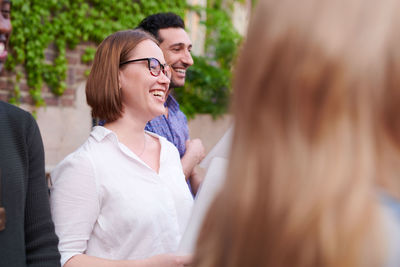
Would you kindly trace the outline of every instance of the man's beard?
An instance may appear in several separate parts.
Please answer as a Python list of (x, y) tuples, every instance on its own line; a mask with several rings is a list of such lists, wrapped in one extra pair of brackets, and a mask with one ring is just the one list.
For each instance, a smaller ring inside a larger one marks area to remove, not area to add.
[(183, 87), (185, 85), (185, 81), (186, 81), (185, 79), (182, 85), (178, 84), (177, 85), (171, 77), (171, 79), (169, 87), (171, 89), (179, 87)]

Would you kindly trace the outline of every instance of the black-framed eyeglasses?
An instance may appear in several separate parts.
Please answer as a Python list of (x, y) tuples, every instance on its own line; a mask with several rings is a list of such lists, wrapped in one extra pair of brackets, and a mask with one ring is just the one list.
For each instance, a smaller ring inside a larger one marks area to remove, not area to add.
[(123, 62), (119, 64), (120, 67), (127, 64), (135, 62), (143, 61), (147, 61), (148, 65), (148, 68), (151, 74), (152, 75), (156, 77), (160, 75), (161, 71), (169, 78), (171, 77), (171, 72), (170, 68), (168, 64), (161, 64), (159, 60), (155, 58), (149, 57), (151, 58), (143, 58), (130, 60)]

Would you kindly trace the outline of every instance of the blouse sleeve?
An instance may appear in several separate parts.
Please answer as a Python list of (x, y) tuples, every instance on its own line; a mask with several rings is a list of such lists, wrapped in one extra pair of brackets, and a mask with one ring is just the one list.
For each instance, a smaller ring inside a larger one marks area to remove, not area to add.
[(56, 232), (59, 238), (59, 250), (61, 254), (61, 264), (64, 265), (72, 256), (85, 253), (87, 247), (87, 243), (99, 214), (99, 200), (93, 165), (88, 155), (78, 151), (64, 159), (51, 174), (52, 184), (50, 199), (51, 210)]

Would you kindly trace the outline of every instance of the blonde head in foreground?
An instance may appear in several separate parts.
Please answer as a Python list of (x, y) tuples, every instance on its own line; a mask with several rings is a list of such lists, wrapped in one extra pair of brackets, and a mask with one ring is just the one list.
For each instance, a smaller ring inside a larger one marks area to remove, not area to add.
[(380, 191), (399, 197), (400, 152), (400, 0), (259, 0), (251, 19), (248, 33), (235, 70), (233, 111), (236, 120), (230, 161), (226, 183), (209, 211), (199, 239), (195, 260), (195, 267), (253, 267), (262, 266), (279, 267), (283, 266), (354, 267), (385, 266), (387, 251), (384, 214), (380, 199)]

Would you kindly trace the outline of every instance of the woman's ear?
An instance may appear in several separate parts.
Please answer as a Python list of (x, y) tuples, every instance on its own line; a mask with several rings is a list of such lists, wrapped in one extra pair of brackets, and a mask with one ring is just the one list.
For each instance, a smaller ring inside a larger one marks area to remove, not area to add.
[(121, 88), (121, 72), (119, 69), (118, 74), (118, 88)]

